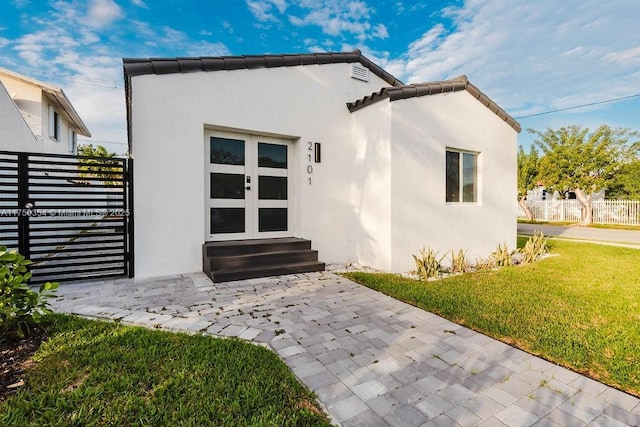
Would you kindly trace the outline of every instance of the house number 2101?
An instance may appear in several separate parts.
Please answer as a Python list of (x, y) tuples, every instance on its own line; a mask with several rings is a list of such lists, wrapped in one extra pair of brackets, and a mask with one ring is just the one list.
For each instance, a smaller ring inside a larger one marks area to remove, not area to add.
[(314, 148), (313, 146), (313, 142), (308, 142), (308, 148), (309, 152), (308, 157), (309, 164), (307, 166), (307, 172), (309, 176), (308, 179), (309, 185), (313, 184), (312, 183), (312, 179), (313, 167), (311, 163), (312, 163), (312, 153)]

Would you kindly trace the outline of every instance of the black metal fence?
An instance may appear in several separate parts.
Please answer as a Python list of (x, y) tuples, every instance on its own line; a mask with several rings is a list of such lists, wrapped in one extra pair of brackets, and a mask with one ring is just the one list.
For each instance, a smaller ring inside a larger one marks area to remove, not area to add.
[(30, 283), (37, 284), (49, 281), (66, 281), (116, 277), (133, 277), (133, 193), (132, 189), (133, 161), (129, 159), (63, 155), (5, 152), (0, 150), (0, 245), (17, 250), (34, 263), (30, 267), (33, 274)]

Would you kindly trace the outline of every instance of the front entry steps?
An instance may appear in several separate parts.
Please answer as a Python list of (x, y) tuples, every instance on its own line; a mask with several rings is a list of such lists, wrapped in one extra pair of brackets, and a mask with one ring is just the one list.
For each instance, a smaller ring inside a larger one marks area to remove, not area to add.
[(318, 260), (318, 252), (311, 249), (311, 241), (299, 238), (274, 238), (270, 239), (263, 239), (209, 242), (203, 243), (203, 272), (214, 282), (222, 282), (279, 275), (319, 271), (324, 271), (326, 265)]

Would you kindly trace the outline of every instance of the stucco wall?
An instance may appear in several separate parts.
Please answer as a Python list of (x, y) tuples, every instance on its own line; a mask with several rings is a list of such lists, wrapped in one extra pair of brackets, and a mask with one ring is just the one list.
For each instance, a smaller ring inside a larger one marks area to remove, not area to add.
[(0, 83), (0, 115), (1, 119), (0, 132), (0, 150), (17, 151), (26, 150), (30, 147), (35, 149), (38, 145), (35, 137), (28, 126), (2, 83)]
[(392, 210), (391, 165), (391, 104), (383, 100), (353, 113), (353, 138), (354, 144), (351, 186), (351, 196), (352, 210), (351, 227), (353, 248), (351, 258), (342, 262), (356, 262), (390, 272), (392, 265), (392, 253), (391, 214)]
[(10, 144), (5, 148), (4, 142), (0, 148), (20, 151), (43, 153), (65, 154), (69, 154), (69, 145), (68, 141), (69, 127), (67, 122), (60, 113), (60, 132), (58, 141), (49, 136), (49, 119), (48, 108), (51, 103), (47, 97), (40, 88), (24, 81), (7, 76), (2, 76), (2, 82), (11, 96), (15, 95), (14, 101), (24, 120), (29, 127), (36, 138), (32, 141), (24, 141), (17, 146)]
[[(205, 238), (205, 129), (214, 129), (284, 138), (293, 142), (294, 228), (290, 234), (312, 240), (322, 262), (357, 262), (388, 271), (400, 272), (413, 268), (411, 255), (425, 245), (437, 250), (466, 249), (469, 258), (486, 257), (499, 242), (515, 247), (516, 132), (465, 91), (390, 102), (386, 99), (349, 114), (346, 104), (389, 85), (372, 74), (369, 84), (349, 77), (350, 63), (262, 69), (137, 76), (131, 80), (132, 152), (135, 162), (135, 225), (136, 277), (143, 277), (201, 271), (201, 246)], [(472, 205), (445, 204), (445, 147), (479, 152), (479, 202)], [(308, 142), (322, 143), (322, 163), (311, 163), (313, 174), (308, 175)]]
[[(411, 254), (416, 254), (423, 245), (442, 252), (461, 249), (466, 250), (468, 259), (485, 258), (500, 244), (506, 243), (510, 249), (515, 247), (516, 231), (516, 153), (517, 133), (509, 126), (465, 91), (460, 91), (392, 102), (392, 128), (391, 132), (392, 164), (392, 271), (405, 271), (414, 267)], [(478, 152), (478, 202), (470, 204), (445, 203), (445, 152), (447, 147), (457, 149)]]
[[(350, 64), (329, 64), (263, 69), (138, 76), (132, 79), (132, 151), (135, 162), (135, 230), (136, 276), (143, 277), (197, 271), (201, 270), (201, 246), (204, 240), (204, 129), (222, 127), (241, 132), (279, 136), (294, 141), (294, 229), (292, 234), (312, 240), (321, 260), (327, 262), (341, 262), (352, 257), (352, 206), (350, 185), (353, 163), (352, 157), (351, 118), (346, 103), (370, 94), (388, 84), (372, 74), (369, 83), (349, 78)], [(307, 146), (308, 141), (322, 143), (322, 163), (313, 165), (312, 184), (308, 185), (308, 167)]]

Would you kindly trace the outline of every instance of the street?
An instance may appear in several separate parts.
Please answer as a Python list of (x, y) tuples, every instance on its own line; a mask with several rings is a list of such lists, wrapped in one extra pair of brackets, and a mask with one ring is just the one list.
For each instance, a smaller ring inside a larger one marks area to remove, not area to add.
[(605, 244), (613, 244), (623, 246), (634, 247), (640, 249), (640, 230), (630, 230), (608, 229), (574, 226), (560, 226), (545, 224), (532, 224), (518, 223), (517, 228), (518, 234), (525, 235), (532, 235), (534, 231), (539, 230), (543, 232), (545, 236), (573, 239)]

